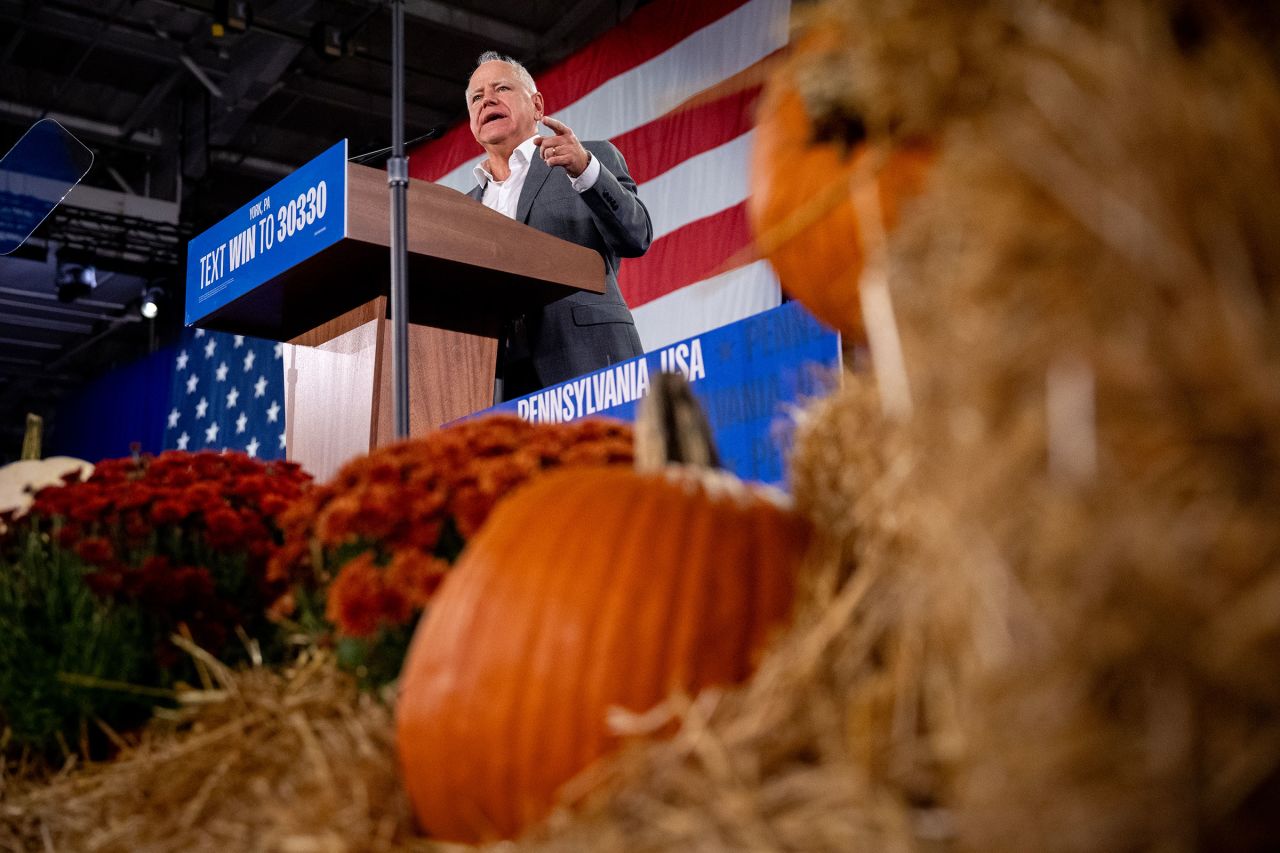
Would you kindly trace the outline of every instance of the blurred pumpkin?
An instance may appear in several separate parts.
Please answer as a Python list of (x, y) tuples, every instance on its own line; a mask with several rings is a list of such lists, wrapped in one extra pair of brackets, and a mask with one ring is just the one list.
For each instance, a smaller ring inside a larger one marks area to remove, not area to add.
[[(745, 681), (765, 641), (791, 614), (795, 576), (809, 538), (808, 524), (788, 509), (782, 496), (748, 486), (727, 474), (685, 465), (648, 472), (615, 467), (557, 472), (542, 476), (505, 501), (466, 548), (416, 634), (402, 673), (397, 708), (398, 749), (403, 777), (421, 826), (435, 837), (471, 842), (513, 837), (549, 813), (563, 784), (621, 743), (605, 722), (610, 707), (646, 712), (676, 691), (692, 694), (707, 686)], [(673, 456), (715, 458), (681, 446)], [(652, 456), (637, 446), (637, 460)], [(638, 446), (647, 431), (637, 427)]]
[[(861, 344), (867, 341), (858, 292), (866, 250), (853, 205), (851, 188), (858, 173), (874, 174), (886, 233), (896, 224), (903, 203), (921, 193), (932, 154), (925, 143), (893, 149), (882, 154), (860, 139), (851, 145), (848, 136), (858, 137), (857, 128), (846, 128), (840, 139), (822, 140), (793, 79), (793, 65), (780, 62), (765, 87), (758, 110), (747, 210), (759, 253), (770, 261), (784, 290), (844, 337), (846, 344)], [(817, 50), (830, 40), (814, 37), (798, 41), (796, 51)]]
[(48, 486), (63, 485), (69, 477), (81, 482), (91, 476), (95, 466), (84, 460), (66, 456), (55, 456), (43, 459), (24, 459), (10, 463), (0, 468), (0, 512), (9, 511), (24, 512), (31, 503), (35, 493)]

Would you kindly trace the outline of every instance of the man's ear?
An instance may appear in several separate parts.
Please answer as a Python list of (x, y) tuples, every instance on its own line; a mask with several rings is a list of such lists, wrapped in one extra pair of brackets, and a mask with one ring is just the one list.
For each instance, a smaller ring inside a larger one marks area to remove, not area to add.
[(542, 95), (539, 91), (532, 94), (532, 102), (536, 112), (536, 118), (539, 122), (544, 114), (544, 100)]

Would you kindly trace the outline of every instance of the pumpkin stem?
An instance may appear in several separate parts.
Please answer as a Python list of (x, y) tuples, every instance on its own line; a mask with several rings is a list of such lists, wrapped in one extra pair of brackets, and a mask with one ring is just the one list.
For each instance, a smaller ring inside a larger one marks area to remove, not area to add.
[(26, 425), (20, 459), (25, 460), (37, 460), (41, 459), (42, 443), (42, 417), (33, 413), (28, 413), (26, 417)]
[(635, 469), (644, 472), (658, 471), (671, 463), (710, 469), (720, 468), (720, 462), (707, 418), (701, 406), (690, 390), (688, 381), (680, 373), (659, 373), (654, 376), (649, 393), (640, 403), (635, 428)]

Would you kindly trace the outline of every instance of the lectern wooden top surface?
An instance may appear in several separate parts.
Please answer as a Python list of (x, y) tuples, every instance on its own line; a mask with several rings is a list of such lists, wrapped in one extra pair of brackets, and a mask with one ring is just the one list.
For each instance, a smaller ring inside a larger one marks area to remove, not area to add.
[[(408, 190), (409, 320), (414, 323), (462, 331), (491, 330), (496, 322), (580, 290), (604, 292), (604, 265), (598, 253), (516, 222), (447, 187), (412, 179)], [(386, 172), (347, 163), (347, 237), (299, 263), (197, 322), (203, 327), (278, 340), (290, 340), (390, 291), (390, 206)]]

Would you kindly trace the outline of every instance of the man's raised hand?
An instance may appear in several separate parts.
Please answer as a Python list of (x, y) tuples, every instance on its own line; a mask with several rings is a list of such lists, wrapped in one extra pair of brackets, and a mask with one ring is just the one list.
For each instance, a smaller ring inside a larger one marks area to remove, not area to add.
[(545, 116), (540, 121), (553, 132), (553, 136), (537, 136), (534, 141), (541, 151), (541, 155), (549, 166), (562, 166), (573, 179), (579, 177), (589, 164), (589, 154), (572, 130), (566, 125), (555, 119)]

